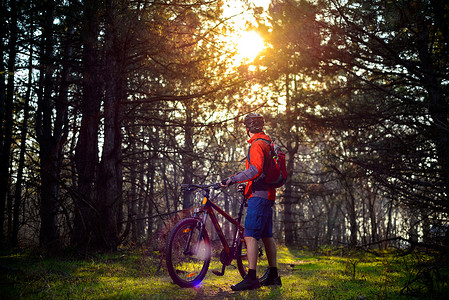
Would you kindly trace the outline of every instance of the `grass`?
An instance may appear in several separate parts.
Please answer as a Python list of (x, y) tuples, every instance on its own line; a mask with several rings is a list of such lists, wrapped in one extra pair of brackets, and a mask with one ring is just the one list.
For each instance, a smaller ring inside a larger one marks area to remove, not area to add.
[[(172, 283), (157, 253), (143, 255), (142, 252), (129, 250), (107, 255), (92, 256), (86, 259), (77, 259), (68, 255), (57, 257), (47, 258), (27, 253), (8, 254), (0, 256), (0, 299), (207, 299), (211, 298), (218, 299), (415, 299), (408, 295), (401, 295), (402, 288), (413, 276), (412, 260), (416, 262), (416, 257), (398, 258), (388, 253), (378, 256), (362, 254), (342, 256), (338, 254), (314, 255), (310, 252), (279, 247), (278, 254), (278, 262), (283, 285), (279, 287), (264, 287), (253, 291), (233, 292), (229, 287), (242, 279), (234, 265), (227, 267), (225, 276), (221, 277), (216, 276), (209, 271), (201, 286), (189, 289), (181, 288)], [(259, 277), (263, 274), (266, 267), (266, 261), (263, 256), (260, 262)], [(438, 294), (426, 295), (421, 293), (421, 299), (438, 299)], [(440, 283), (447, 290), (448, 284)]]

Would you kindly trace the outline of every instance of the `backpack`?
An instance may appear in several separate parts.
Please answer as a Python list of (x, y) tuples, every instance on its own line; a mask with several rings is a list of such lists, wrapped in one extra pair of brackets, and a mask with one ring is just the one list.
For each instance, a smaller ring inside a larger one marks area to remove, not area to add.
[[(253, 143), (258, 140), (262, 140), (270, 146), (269, 159), (265, 159), (264, 164), (262, 178), (265, 178), (265, 183), (270, 187), (274, 188), (278, 188), (285, 184), (287, 177), (285, 154), (282, 151), (279, 146), (274, 143), (262, 138), (259, 138), (255, 140), (254, 139)], [(250, 145), (248, 152), (248, 161), (250, 162)]]

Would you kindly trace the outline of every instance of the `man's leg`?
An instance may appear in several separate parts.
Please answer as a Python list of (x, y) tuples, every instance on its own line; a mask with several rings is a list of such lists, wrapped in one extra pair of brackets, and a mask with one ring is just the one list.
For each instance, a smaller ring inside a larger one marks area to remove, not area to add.
[(257, 280), (256, 272), (258, 252), (258, 246), (256, 238), (248, 236), (244, 238), (246, 243), (247, 253), (248, 265), (249, 269), (247, 274), (243, 281), (235, 285), (231, 286), (231, 289), (235, 291), (255, 289), (261, 287), (258, 278)]
[(253, 237), (246, 236), (245, 239), (247, 250), (248, 267), (251, 269), (256, 270), (257, 266), (258, 250), (258, 245), (257, 240)]
[(245, 232), (244, 232), (247, 251), (247, 257), (249, 270), (243, 281), (231, 287), (231, 289), (235, 291), (259, 288), (260, 284), (256, 273), (258, 253), (258, 245), (257, 240), (260, 236), (264, 226), (263, 221), (263, 203), (265, 199), (255, 197), (250, 199), (249, 198), (247, 213), (245, 220)]
[(269, 268), (261, 279), (261, 286), (274, 285), (282, 285), (281, 280), (278, 274), (277, 265), (277, 252), (276, 245), (275, 241), (273, 237), (266, 237), (262, 239), (264, 245), (267, 257)]
[(268, 263), (270, 267), (277, 267), (277, 250), (275, 241), (273, 237), (269, 237), (271, 238), (262, 238), (263, 244), (264, 242), (264, 247), (266, 252)]

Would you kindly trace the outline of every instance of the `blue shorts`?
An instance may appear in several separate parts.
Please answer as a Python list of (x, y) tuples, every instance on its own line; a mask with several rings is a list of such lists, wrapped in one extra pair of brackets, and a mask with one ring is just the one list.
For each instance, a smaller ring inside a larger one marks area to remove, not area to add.
[(269, 237), (273, 237), (272, 229), (273, 225), (272, 217), (273, 215), (273, 211), (272, 206), (274, 205), (274, 201), (258, 197), (253, 197), (248, 200), (248, 205), (247, 214), (245, 220), (245, 227), (244, 236), (254, 237), (258, 240), (261, 238)]

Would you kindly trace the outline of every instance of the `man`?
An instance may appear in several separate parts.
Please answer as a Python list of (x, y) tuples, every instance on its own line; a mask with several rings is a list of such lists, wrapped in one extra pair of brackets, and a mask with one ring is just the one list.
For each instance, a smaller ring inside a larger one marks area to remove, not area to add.
[[(228, 186), (237, 183), (248, 182), (246, 187), (245, 194), (248, 199), (248, 207), (245, 222), (245, 230), (244, 235), (247, 248), (247, 256), (249, 268), (248, 273), (244, 279), (238, 284), (231, 286), (231, 289), (235, 291), (255, 289), (261, 286), (276, 285), (281, 285), (281, 280), (278, 275), (277, 266), (277, 252), (275, 243), (272, 232), (272, 207), (275, 201), (276, 192), (274, 188), (268, 187), (264, 180), (264, 165), (269, 156), (270, 147), (268, 143), (260, 139), (271, 141), (270, 137), (263, 132), (264, 118), (260, 115), (256, 113), (250, 113), (244, 118), (244, 122), (249, 139), (248, 141), (251, 145), (249, 155), (246, 161), (246, 170), (238, 173), (222, 181), (222, 186)], [(257, 279), (256, 272), (258, 253), (258, 242), (259, 238), (263, 241), (269, 265), (265, 275), (259, 280)]]

